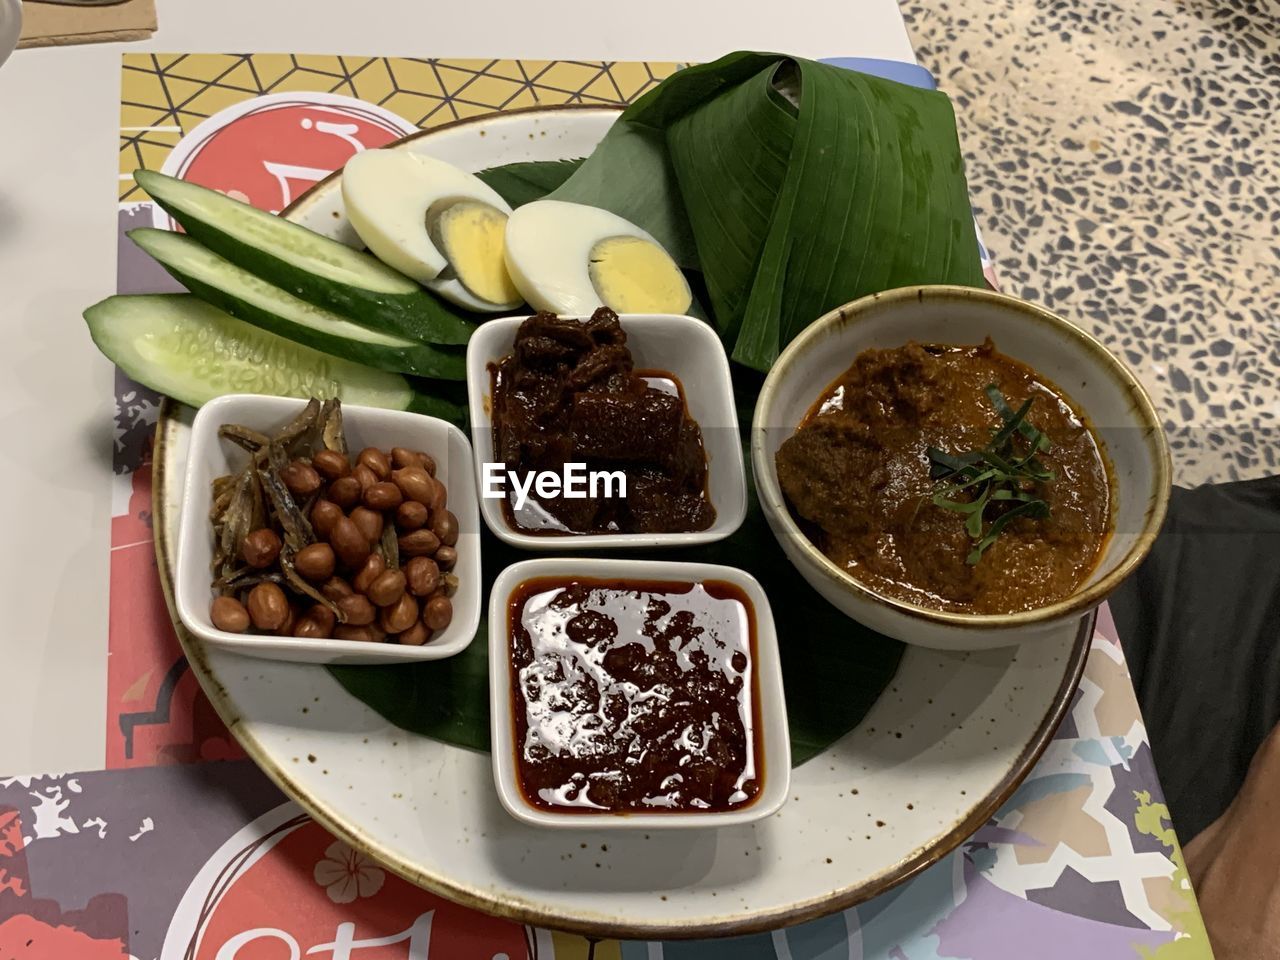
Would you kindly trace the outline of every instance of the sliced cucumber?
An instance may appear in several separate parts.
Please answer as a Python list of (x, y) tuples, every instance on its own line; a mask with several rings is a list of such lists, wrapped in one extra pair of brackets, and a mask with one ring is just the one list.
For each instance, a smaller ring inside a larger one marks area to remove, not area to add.
[(340, 313), (370, 329), (396, 333), (422, 342), (444, 344), (465, 344), (474, 329), (473, 321), (423, 290), (417, 283), (371, 256), (311, 230), (210, 189), (153, 171), (137, 170), (134, 180), (193, 237), (215, 252), (245, 270), (284, 289), (313, 304)]
[(242, 320), (321, 351), (378, 369), (444, 379), (465, 378), (465, 354), (461, 349), (432, 346), (357, 325), (346, 318), (302, 300), (220, 257), (189, 236), (165, 230), (142, 228), (129, 231), (129, 237), (196, 295)]
[(196, 407), (223, 394), (247, 392), (304, 398), (337, 397), (348, 403), (406, 410), (416, 399), (404, 376), (382, 372), (311, 349), (245, 323), (189, 294), (158, 295), (112, 296), (88, 308), (84, 314), (92, 338), (101, 351), (132, 378), (157, 391)]

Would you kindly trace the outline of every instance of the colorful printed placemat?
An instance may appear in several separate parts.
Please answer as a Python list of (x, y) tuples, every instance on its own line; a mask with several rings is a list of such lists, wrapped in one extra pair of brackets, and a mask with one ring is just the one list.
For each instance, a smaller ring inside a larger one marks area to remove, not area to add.
[(958, 850), (910, 882), (873, 901), (798, 927), (725, 941), (641, 943), (584, 940), (481, 915), (412, 886), (327, 834), (246, 760), (172, 765), (56, 776), (0, 779), (0, 956), (36, 960), (295, 960), (307, 956), (353, 960), (738, 960), (1026, 960), (1146, 958), (1150, 960), (1210, 960), (1211, 955), (1174, 832), (1170, 827), (1118, 644), (1105, 620), (1096, 636), (1080, 692), (1068, 719), (1033, 774), (994, 818)]
[[(177, 645), (159, 587), (151, 538), (149, 450), (160, 398), (118, 374), (112, 535), (107, 765), (105, 772), (0, 782), (0, 954), (31, 939), (26, 956), (260, 960), (311, 955), (367, 958), (597, 958), (695, 960), (720, 956), (785, 960), (1070, 957), (1208, 958), (1209, 949), (1160, 789), (1114, 627), (1104, 614), (1073, 711), (1034, 773), (989, 824), (941, 864), (873, 902), (784, 932), (711, 943), (595, 943), (484, 917), (409, 886), (329, 837), (247, 762), (204, 698)], [(168, 225), (132, 182), (134, 168), (159, 169), (208, 184), (267, 209), (278, 210), (357, 150), (380, 145), (422, 126), (534, 104), (630, 101), (677, 68), (675, 64), (556, 61), (424, 60), (334, 56), (133, 54), (124, 56), (121, 112), (118, 287), (123, 293), (175, 289), (173, 282), (123, 237), (133, 225)]]

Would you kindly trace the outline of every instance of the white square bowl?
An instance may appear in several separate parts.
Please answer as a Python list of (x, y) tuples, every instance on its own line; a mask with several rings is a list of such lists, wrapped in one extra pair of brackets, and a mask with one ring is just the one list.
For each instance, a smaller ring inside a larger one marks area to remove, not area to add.
[[(674, 561), (554, 557), (525, 560), (507, 567), (496, 579), (491, 592), (488, 610), (491, 744), (495, 784), (503, 806), (514, 818), (531, 825), (549, 828), (647, 830), (683, 828), (720, 828), (758, 821), (775, 813), (786, 800), (790, 786), (791, 762), (789, 731), (777, 637), (768, 597), (759, 582), (744, 570), (722, 565)], [(577, 576), (600, 580), (637, 580), (667, 582), (728, 581), (741, 589), (753, 605), (756, 628), (755, 675), (761, 738), (763, 784), (754, 802), (742, 808), (725, 812), (637, 813), (560, 813), (535, 808), (525, 799), (518, 782), (515, 752), (508, 611), (509, 600), (518, 586), (532, 578)]]
[[(693, 546), (722, 540), (736, 531), (746, 515), (747, 499), (744, 460), (728, 360), (722, 344), (712, 326), (690, 316), (623, 314), (619, 318), (637, 369), (657, 369), (674, 374), (682, 385), (689, 414), (701, 429), (708, 462), (708, 494), (717, 514), (714, 524), (704, 531), (677, 533), (629, 533), (544, 535), (524, 533), (513, 528), (504, 515), (502, 499), (480, 497), (480, 511), (489, 529), (504, 542), (523, 549), (545, 552), (589, 549)], [(495, 461), (492, 421), (492, 384), (490, 368), (512, 352), (517, 329), (527, 316), (485, 321), (471, 337), (467, 352), (468, 391), (476, 477), (484, 477), (483, 464)]]
[(458, 558), (454, 569), (459, 579), (452, 622), (445, 630), (422, 646), (334, 639), (310, 639), (218, 631), (210, 620), (212, 533), (208, 519), (213, 478), (239, 470), (248, 460), (247, 451), (217, 436), (220, 425), (238, 423), (270, 435), (288, 423), (304, 406), (303, 400), (248, 394), (222, 396), (202, 406), (193, 421), (180, 519), (175, 579), (175, 600), (180, 621), (203, 641), (243, 654), (271, 659), (329, 664), (376, 664), (443, 659), (466, 649), (478, 629), (481, 603), (480, 533), (475, 476), (469, 441), (463, 432), (446, 421), (413, 413), (343, 404), (342, 413), (348, 448), (354, 452), (371, 445), (385, 450), (397, 445), (428, 452), (437, 460), (437, 476), (448, 489), (448, 507), (459, 520)]

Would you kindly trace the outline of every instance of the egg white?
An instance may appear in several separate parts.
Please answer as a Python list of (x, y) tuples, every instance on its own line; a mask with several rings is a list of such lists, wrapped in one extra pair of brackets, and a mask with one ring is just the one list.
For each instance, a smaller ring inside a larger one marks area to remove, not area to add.
[(519, 305), (518, 299), (495, 303), (479, 298), (458, 279), (446, 255), (431, 238), (426, 221), (429, 209), (457, 201), (472, 200), (484, 203), (509, 216), (512, 210), (497, 192), (474, 176), (442, 160), (404, 150), (366, 150), (353, 155), (344, 166), (341, 183), (345, 212), (363, 243), (382, 261), (457, 304), (471, 310), (491, 312)]
[(538, 200), (517, 208), (508, 219), (505, 238), (505, 262), (516, 287), (532, 307), (565, 315), (587, 315), (602, 305), (620, 309), (604, 300), (591, 275), (593, 254), (602, 243), (619, 238), (633, 238), (654, 245), (663, 265), (659, 285), (669, 291), (661, 309), (655, 307), (652, 312), (686, 313), (692, 298), (682, 274), (669, 255), (651, 235), (628, 220), (600, 208), (557, 200)]

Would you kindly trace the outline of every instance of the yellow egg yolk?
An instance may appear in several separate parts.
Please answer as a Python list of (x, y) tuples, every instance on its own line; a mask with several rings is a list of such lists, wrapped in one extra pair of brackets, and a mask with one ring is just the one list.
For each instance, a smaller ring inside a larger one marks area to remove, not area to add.
[(589, 273), (591, 281), (603, 304), (620, 313), (686, 313), (691, 303), (691, 293), (685, 278), (672, 258), (662, 247), (646, 239), (627, 236), (604, 238), (595, 244), (590, 253)]
[(479, 299), (495, 304), (517, 303), (522, 299), (507, 270), (504, 258), (504, 235), (508, 216), (491, 205), (479, 201), (461, 200), (448, 204), (434, 219), (428, 214), (433, 239), (461, 284)]

